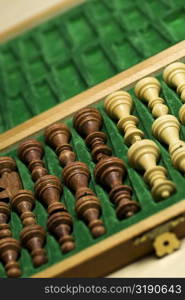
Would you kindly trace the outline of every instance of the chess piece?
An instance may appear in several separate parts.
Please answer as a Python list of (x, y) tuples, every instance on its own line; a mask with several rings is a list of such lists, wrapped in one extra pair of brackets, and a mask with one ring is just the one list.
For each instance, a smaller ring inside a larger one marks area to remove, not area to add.
[(8, 201), (12, 198), (13, 194), (17, 192), (21, 187), (19, 177), (16, 171), (16, 164), (15, 160), (10, 157), (5, 156), (1, 156), (0, 159), (0, 189), (1, 187), (0, 196), (0, 200), (3, 200)]
[(95, 162), (97, 162), (103, 158), (104, 157), (111, 156), (112, 152), (111, 148), (106, 145), (107, 138), (105, 133), (101, 132), (100, 132), (103, 122), (102, 123), (102, 118), (98, 110), (94, 108), (84, 108), (75, 114), (74, 119), (74, 126), (81, 135), (87, 139), (85, 140), (87, 145), (91, 150), (92, 157)]
[(10, 215), (10, 209), (8, 204), (4, 202), (0, 201), (0, 261), (2, 261), (5, 267), (5, 271), (6, 271), (8, 277), (19, 277), (21, 274), (19, 264), (17, 261), (20, 254), (20, 243), (12, 237), (12, 235), (9, 224), (8, 223)]
[[(157, 146), (154, 142), (147, 139), (143, 139), (144, 133), (136, 127), (138, 120), (137, 118), (131, 119), (129, 116), (132, 106), (132, 99), (130, 95), (126, 92), (122, 91), (118, 91), (108, 96), (105, 101), (105, 108), (109, 115), (119, 120), (118, 126), (124, 133), (127, 138), (127, 144), (131, 145), (128, 151), (128, 156), (130, 164), (135, 168), (139, 170), (144, 170), (144, 179), (151, 188), (152, 195), (157, 201), (161, 199), (169, 197), (173, 192), (174, 194), (175, 186), (171, 181), (166, 178), (167, 172), (165, 168), (157, 165), (160, 154), (159, 148)], [(158, 106), (159, 101), (162, 103), (160, 100), (156, 102)]]
[(0, 239), (0, 259), (3, 263), (5, 265), (5, 269), (8, 277), (15, 278), (20, 277), (21, 273), (19, 265), (17, 261), (18, 258), (20, 253), (20, 245), (18, 241), (11, 237), (7, 237), (7, 238)]
[(139, 204), (131, 199), (132, 193), (132, 188), (128, 186), (123, 184), (123, 182), (126, 176), (126, 169), (124, 164), (122, 160), (118, 158), (114, 157), (107, 157), (100, 160), (97, 164), (95, 170), (95, 177), (98, 183), (100, 183), (103, 187), (105, 186), (109, 191), (109, 196), (111, 201), (116, 207), (116, 214), (119, 220), (133, 216), (139, 209)]
[(61, 247), (61, 251), (64, 253), (71, 251), (75, 248), (74, 239), (71, 234), (73, 229), (73, 223), (71, 215), (68, 212), (66, 208), (62, 202), (60, 202), (61, 195), (62, 191), (62, 186), (60, 180), (56, 176), (50, 175), (45, 175), (37, 180), (35, 184), (35, 191), (36, 195), (42, 202), (45, 207), (47, 207), (48, 215), (49, 213), (47, 224), (49, 231), (55, 236), (59, 243)]
[(180, 129), (180, 125), (178, 121), (174, 116), (170, 115), (166, 115), (164, 116), (159, 117), (161, 118), (156, 119), (154, 123), (153, 122), (152, 130), (157, 139), (163, 142), (168, 145), (171, 158), (173, 164), (175, 168), (179, 169), (181, 172), (185, 173), (185, 142), (181, 140), (180, 139), (179, 135)]
[(131, 146), (128, 151), (128, 158), (131, 165), (135, 168), (139, 170), (144, 170), (144, 179), (147, 184), (152, 187), (151, 192), (154, 198), (158, 201), (158, 200), (167, 198), (175, 192), (175, 186), (173, 182), (167, 179), (167, 171), (164, 167), (157, 165), (157, 161), (159, 160), (160, 154), (159, 148), (157, 146), (154, 142), (146, 139), (142, 139), (144, 140), (138, 141)]
[(131, 98), (130, 94), (124, 91), (120, 90), (113, 93), (106, 97), (105, 104), (105, 106), (106, 110), (110, 116), (114, 119), (118, 119), (119, 121), (117, 125), (120, 130), (123, 131), (124, 135), (124, 139), (126, 144), (129, 145), (133, 144), (135, 142), (140, 140), (144, 137), (144, 133), (139, 129), (137, 127), (138, 122), (138, 118), (132, 115), (131, 114), (131, 113), (133, 106), (132, 98)]
[[(177, 93), (179, 94), (182, 101), (183, 102), (185, 102), (185, 64), (180, 62), (176, 62), (171, 64), (166, 67), (163, 73), (163, 78), (168, 85), (173, 88), (176, 88)], [(183, 125), (184, 123), (185, 125), (185, 105), (182, 105), (182, 106), (179, 111), (179, 117)]]
[(11, 237), (12, 235), (9, 224), (8, 223), (10, 215), (10, 209), (8, 204), (4, 202), (0, 201), (0, 239), (6, 238), (7, 237)]
[(41, 143), (38, 141), (34, 139), (29, 139), (19, 145), (18, 154), (18, 155), (25, 165), (28, 166), (29, 171), (31, 172), (32, 179), (35, 183), (39, 178), (46, 176), (44, 175), (48, 175), (48, 173), (47, 168), (46, 170), (43, 160), (42, 162), (42, 158), (44, 154), (44, 149)]
[(45, 241), (46, 234), (44, 228), (37, 224), (35, 215), (32, 211), (34, 207), (35, 201), (32, 192), (25, 190), (19, 190), (13, 197), (11, 200), (11, 204), (13, 209), (20, 215), (21, 220), (24, 227), (20, 235), (21, 244), (26, 248), (28, 249), (28, 250), (31, 254), (34, 266), (38, 267), (42, 265), (47, 262), (47, 259), (46, 252), (43, 248)]
[(49, 175), (47, 170), (42, 159), (44, 154), (44, 150), (42, 144), (38, 141), (34, 139), (30, 139), (20, 144), (18, 154), (20, 158), (28, 167), (31, 173), (32, 178), (35, 183), (35, 193), (38, 198), (43, 204), (47, 208), (48, 214), (48, 220), (47, 225), (49, 230), (57, 239), (60, 245), (62, 253), (66, 253), (74, 249), (75, 245), (74, 242), (74, 238), (71, 236), (73, 224), (72, 219), (70, 215), (64, 205), (60, 200), (62, 190), (62, 186), (60, 180), (55, 176)]
[(137, 84), (135, 86), (135, 93), (138, 98), (144, 101), (148, 104), (149, 109), (152, 111), (152, 115), (156, 118), (160, 117), (160, 116), (168, 114), (168, 107), (163, 103), (165, 102), (159, 95), (161, 88), (160, 82), (155, 78), (153, 77), (147, 77), (137, 82)]
[(76, 161), (66, 165), (63, 171), (63, 177), (66, 185), (75, 192), (76, 204), (76, 210), (79, 218), (85, 221), (88, 225), (93, 237), (96, 238), (104, 234), (105, 234), (105, 229), (103, 223), (101, 219), (99, 219), (101, 212), (101, 208), (99, 200), (90, 188), (88, 188), (88, 185), (90, 177), (90, 173), (86, 164)]
[(163, 104), (165, 99), (160, 98), (159, 95), (161, 87), (160, 82), (156, 78), (148, 77), (141, 80), (136, 84), (135, 91), (137, 96), (142, 100), (148, 102), (148, 106), (152, 109), (152, 113), (156, 118), (152, 126), (152, 131), (154, 135), (158, 140), (163, 142), (169, 146), (169, 151), (174, 167), (178, 169), (183, 172), (185, 172), (185, 142), (180, 139), (179, 134), (180, 130), (180, 126), (179, 122), (175, 116), (168, 114), (168, 110), (167, 106)]
[[(21, 273), (19, 265), (17, 261), (20, 254), (20, 243), (12, 237), (12, 233), (9, 224), (8, 224), (10, 216), (10, 208), (8, 202), (11, 195), (11, 191), (17, 188), (17, 184), (16, 177), (14, 173), (16, 166), (14, 160), (8, 157), (0, 157), (0, 190), (1, 188), (0, 197), (0, 259), (3, 263), (8, 277), (20, 277)], [(13, 178), (11, 177), (10, 173), (13, 173)]]
[(64, 167), (70, 162), (73, 163), (76, 159), (76, 155), (72, 150), (72, 146), (67, 142), (71, 139), (71, 134), (68, 128), (65, 124), (61, 123), (56, 123), (51, 125), (47, 128), (46, 129), (44, 134), (45, 134), (46, 143), (51, 146), (56, 153), (59, 159), (61, 165)]
[(163, 76), (164, 81), (171, 87), (176, 88), (177, 90), (177, 92), (180, 96), (182, 101), (185, 102), (185, 64), (181, 62), (176, 62), (169, 65), (164, 69)]
[(100, 114), (98, 110), (94, 108), (84, 108), (75, 114), (74, 119), (74, 126), (77, 130), (85, 139), (87, 146), (91, 149), (91, 153), (93, 158), (95, 162), (97, 162), (95, 170), (95, 177), (98, 183), (109, 190), (110, 199), (114, 204), (116, 208), (116, 213), (118, 218), (121, 219), (132, 216), (138, 211), (139, 207), (138, 203), (131, 199), (132, 194), (132, 190), (129, 186), (123, 185), (123, 181), (126, 176), (126, 169), (124, 164), (122, 160), (116, 157), (111, 156), (112, 152), (110, 148), (106, 144), (106, 134), (100, 131), (103, 122)]
[(76, 156), (72, 149), (71, 145), (68, 143), (71, 136), (69, 129), (65, 124), (61, 123), (57, 123), (48, 127), (45, 131), (45, 135), (47, 143), (55, 150), (59, 158), (60, 163), (64, 167), (63, 172), (63, 176), (65, 184), (75, 193), (76, 205), (76, 210), (78, 217), (85, 221), (87, 223), (93, 237), (97, 238), (105, 233), (105, 229), (102, 220), (100, 219), (101, 209), (99, 200), (93, 192), (88, 186), (90, 178), (90, 173), (88, 168), (86, 164), (82, 162), (76, 161)]
[(183, 104), (180, 109), (179, 112), (179, 118), (182, 124), (185, 125), (185, 104)]

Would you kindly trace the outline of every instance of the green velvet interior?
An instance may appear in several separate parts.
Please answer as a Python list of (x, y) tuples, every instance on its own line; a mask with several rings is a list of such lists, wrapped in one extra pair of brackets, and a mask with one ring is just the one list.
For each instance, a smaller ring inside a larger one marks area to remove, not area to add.
[[(161, 151), (161, 158), (159, 163), (167, 168), (170, 179), (176, 184), (177, 192), (169, 198), (157, 203), (151, 196), (150, 189), (143, 181), (143, 174), (136, 171), (129, 166), (127, 155), (128, 148), (125, 144), (122, 136), (117, 128), (116, 123), (109, 118), (105, 111), (102, 102), (95, 106), (101, 111), (104, 122), (103, 131), (108, 135), (108, 143), (113, 149), (113, 154), (125, 160), (128, 171), (128, 175), (125, 182), (133, 187), (133, 199), (138, 200), (142, 209), (130, 218), (120, 221), (116, 218), (115, 211), (109, 200), (108, 195), (105, 190), (100, 187), (95, 181), (93, 171), (95, 166), (91, 159), (91, 156), (82, 138), (77, 133), (73, 127), (72, 118), (66, 121), (72, 132), (72, 138), (71, 142), (74, 150), (77, 154), (78, 159), (88, 164), (91, 172), (91, 177), (90, 186), (100, 199), (103, 211), (102, 218), (105, 224), (107, 233), (99, 239), (93, 239), (88, 229), (84, 223), (77, 218), (74, 208), (75, 204), (74, 196), (68, 188), (64, 187), (64, 192), (60, 201), (64, 201), (69, 211), (72, 215), (74, 223), (74, 235), (76, 243), (76, 249), (67, 254), (61, 254), (58, 243), (48, 232), (46, 247), (49, 259), (47, 264), (37, 269), (33, 267), (29, 253), (24, 249), (22, 249), (20, 262), (23, 273), (22, 277), (27, 277), (56, 263), (69, 257), (117, 232), (124, 229), (177, 202), (181, 201), (184, 197), (184, 193), (185, 179), (182, 174), (173, 168), (169, 156), (166, 146), (156, 141)], [(151, 133), (151, 127), (153, 118), (147, 107), (139, 100), (134, 95), (133, 90), (131, 90), (135, 104), (135, 108), (133, 114), (137, 116), (140, 121), (139, 126), (145, 133), (145, 137), (155, 140)], [(173, 90), (170, 89), (165, 83), (161, 81), (163, 89), (162, 94), (165, 98), (167, 104), (170, 108), (171, 113), (178, 117), (178, 111), (181, 105), (181, 102)], [(0, 155), (8, 155), (14, 157), (17, 162), (18, 168), (24, 184), (24, 188), (33, 190), (33, 184), (28, 170), (22, 162), (17, 158), (17, 150), (13, 149), (7, 153), (3, 153)], [(59, 165), (58, 160), (55, 154), (48, 146), (44, 145), (45, 149), (45, 161), (50, 173), (61, 177), (61, 168)], [(46, 227), (47, 214), (45, 208), (37, 200), (35, 211), (39, 224)], [(19, 218), (13, 211), (10, 224), (15, 238), (19, 239), (19, 234), (22, 227)], [(2, 265), (0, 263), (0, 277), (6, 276)], [(182, 125), (181, 138), (185, 139), (185, 129)], [(43, 136), (36, 137), (41, 141), (44, 142)], [(127, 253), (122, 254), (127, 256)]]
[(85, 4), (75, 8), (23, 34), (15, 39), (0, 46), (0, 133), (11, 128), (82, 91), (102, 81), (160, 51), (185, 38), (185, 19), (184, 0), (134, 0), (130, 1), (122, 0), (87, 0)]

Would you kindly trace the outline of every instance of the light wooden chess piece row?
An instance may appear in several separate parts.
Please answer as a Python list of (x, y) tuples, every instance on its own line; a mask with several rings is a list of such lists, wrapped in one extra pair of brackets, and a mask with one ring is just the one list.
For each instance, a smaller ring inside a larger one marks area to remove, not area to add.
[[(141, 130), (137, 128), (138, 121), (137, 117), (131, 115), (131, 111), (133, 106), (133, 102), (130, 94), (124, 91), (118, 91), (111, 94), (106, 98), (105, 103), (105, 108), (108, 114), (113, 118), (119, 120), (118, 125), (119, 129), (123, 132), (126, 144), (130, 146), (128, 152), (128, 156), (130, 164), (135, 168), (144, 170), (144, 178), (146, 183), (151, 187), (151, 191), (153, 196), (156, 200), (160, 200), (168, 197), (175, 192), (175, 184), (167, 178), (167, 171), (164, 167), (157, 165), (160, 155), (160, 151), (156, 143), (148, 139), (144, 139), (144, 134)], [(156, 102), (160, 102), (163, 100), (159, 100)]]
[(152, 126), (152, 131), (154, 135), (160, 142), (164, 142), (169, 147), (169, 151), (173, 165), (176, 168), (185, 174), (185, 142), (181, 140), (179, 135), (180, 133), (180, 124), (178, 120), (175, 116), (168, 114), (168, 107), (164, 104), (165, 100), (160, 97), (160, 93), (161, 87), (160, 82), (156, 78), (152, 77), (148, 77), (141, 80), (136, 84), (135, 88), (135, 92), (138, 98), (143, 101), (147, 103), (149, 108), (156, 119)]

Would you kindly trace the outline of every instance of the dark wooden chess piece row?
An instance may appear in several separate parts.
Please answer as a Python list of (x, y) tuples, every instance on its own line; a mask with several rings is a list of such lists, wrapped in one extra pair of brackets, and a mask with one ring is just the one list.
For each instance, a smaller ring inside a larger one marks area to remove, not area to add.
[(80, 135), (84, 138), (87, 145), (91, 151), (92, 157), (96, 164), (95, 171), (95, 178), (101, 185), (109, 190), (110, 199), (116, 208), (116, 213), (118, 218), (121, 219), (131, 216), (137, 212), (139, 208), (138, 202), (132, 200), (132, 190), (130, 186), (122, 184), (126, 176), (126, 169), (123, 160), (120, 159), (112, 155), (112, 151), (106, 144), (107, 138), (104, 132), (100, 131), (103, 124), (102, 118), (98, 110), (94, 108), (84, 108), (77, 112), (74, 117), (74, 126)]
[[(0, 258), (4, 264), (6, 272), (9, 277), (19, 277), (21, 273), (17, 260), (20, 253), (20, 246), (26, 247), (31, 254), (34, 266), (36, 267), (44, 264), (47, 260), (46, 253), (43, 247), (45, 240), (45, 232), (43, 228), (37, 224), (35, 216), (32, 211), (34, 206), (35, 200), (33, 195), (31, 191), (24, 190), (21, 180), (17, 172), (16, 161), (9, 157), (0, 157), (0, 188), (1, 186), (0, 200)], [(20, 216), (23, 226), (20, 236), (21, 245), (12, 236), (8, 222), (10, 214), (10, 207), (17, 212)]]
[(105, 233), (105, 228), (101, 219), (100, 220), (101, 209), (100, 202), (92, 190), (88, 187), (88, 183), (90, 178), (90, 173), (88, 168), (86, 164), (82, 162), (76, 160), (76, 154), (72, 150), (72, 146), (68, 143), (71, 136), (70, 132), (68, 128), (65, 124), (61, 123), (56, 123), (47, 128), (45, 131), (46, 142), (55, 150), (60, 162), (60, 164), (64, 167), (63, 172), (63, 176), (65, 184), (72, 190), (75, 192), (76, 206), (76, 210), (78, 217), (86, 222), (91, 232), (93, 237), (99, 237)]
[(46, 208), (48, 213), (48, 217), (47, 226), (49, 230), (57, 239), (61, 247), (61, 251), (64, 253), (67, 253), (75, 248), (74, 238), (71, 234), (73, 229), (73, 222), (71, 216), (64, 205), (60, 200), (62, 191), (62, 185), (58, 177), (49, 174), (42, 159), (44, 154), (44, 149), (41, 143), (34, 139), (30, 139), (20, 144), (18, 154), (20, 158), (28, 167), (31, 173), (32, 178), (35, 183), (35, 194), (37, 198), (41, 201)]
[[(19, 265), (17, 261), (20, 254), (21, 247), (19, 241), (18, 241), (12, 237), (12, 233), (10, 227), (8, 223), (10, 218), (10, 209), (9, 200), (11, 189), (6, 189), (7, 184), (9, 186), (15, 183), (14, 178), (15, 173), (12, 177), (11, 174), (15, 170), (15, 166), (14, 162), (12, 162), (10, 158), (4, 157), (0, 157), (0, 177), (1, 175), (0, 182), (0, 261), (4, 264), (6, 273), (8, 277), (20, 277), (21, 273)], [(12, 188), (14, 188), (14, 184), (13, 186)]]

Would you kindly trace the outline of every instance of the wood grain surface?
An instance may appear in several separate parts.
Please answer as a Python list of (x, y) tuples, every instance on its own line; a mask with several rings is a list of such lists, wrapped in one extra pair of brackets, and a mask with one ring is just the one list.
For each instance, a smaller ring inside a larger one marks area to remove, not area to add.
[(0, 43), (12, 38), (28, 29), (29, 29), (52, 17), (86, 1), (87, 0), (27, 0), (0, 0)]

